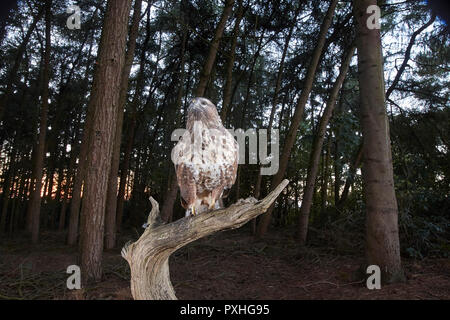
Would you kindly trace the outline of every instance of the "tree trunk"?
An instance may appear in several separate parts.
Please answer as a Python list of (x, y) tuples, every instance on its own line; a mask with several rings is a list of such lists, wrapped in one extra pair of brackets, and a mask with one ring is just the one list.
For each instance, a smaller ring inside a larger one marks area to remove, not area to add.
[(124, 157), (120, 172), (120, 178), (116, 209), (116, 227), (117, 233), (121, 231), (124, 204), (125, 198), (126, 184), (134, 142), (136, 128), (137, 126), (137, 118), (139, 99), (142, 93), (142, 91), (145, 85), (145, 76), (146, 53), (151, 36), (150, 19), (150, 11), (147, 16), (146, 31), (146, 35), (143, 44), (143, 46), (140, 57), (140, 67), (136, 82), (136, 86), (133, 99), (130, 105), (128, 130), (125, 141), (126, 141)]
[(132, 20), (132, 24), (130, 29), (128, 49), (126, 55), (124, 68), (121, 80), (121, 85), (119, 101), (119, 107), (114, 142), (110, 176), (108, 185), (108, 189), (106, 205), (105, 222), (105, 249), (111, 249), (115, 247), (116, 241), (116, 216), (118, 193), (118, 176), (120, 157), (120, 151), (122, 136), (122, 130), (124, 114), (124, 108), (126, 103), (128, 90), (129, 77), (136, 47), (136, 41), (139, 29), (140, 15), (141, 17), (142, 0), (135, 0)]
[(43, 80), (41, 102), (40, 120), (38, 141), (36, 147), (35, 160), (33, 168), (34, 174), (33, 173), (34, 186), (31, 193), (31, 197), (28, 206), (28, 214), (31, 219), (31, 241), (34, 245), (38, 242), (40, 221), (41, 197), (42, 180), (45, 151), (45, 144), (47, 129), (47, 119), (49, 103), (49, 91), (50, 61), (51, 39), (50, 33), (51, 31), (51, 10), (52, 2), (51, 0), (47, 0), (45, 6), (45, 53), (43, 59), (44, 59)]
[(331, 147), (330, 149), (331, 143), (331, 139), (330, 135), (327, 139), (327, 141), (326, 146), (327, 144), (326, 152), (324, 149), (324, 154), (322, 157), (322, 175), (321, 198), (321, 203), (320, 216), (322, 221), (324, 221), (324, 216), (327, 204), (328, 194), (328, 182), (330, 173), (329, 170), (330, 159)]
[(140, 238), (136, 242), (126, 245), (122, 250), (121, 254), (129, 263), (131, 271), (131, 290), (134, 300), (173, 300), (177, 299), (170, 279), (168, 259), (172, 253), (191, 242), (222, 230), (239, 228), (251, 219), (266, 211), (273, 202), (288, 184), (289, 180), (284, 180), (274, 191), (261, 201), (251, 198), (241, 200), (225, 209), (220, 209), (212, 212), (178, 220), (172, 223), (163, 225), (159, 213), (159, 204), (151, 197), (152, 209), (149, 215), (146, 229)]
[[(64, 193), (60, 211), (58, 227), (58, 231), (63, 231), (65, 227), (66, 221), (66, 214), (68, 203), (70, 189), (73, 188), (73, 182), (75, 178), (74, 175), (74, 171), (76, 159), (76, 155), (75, 148), (72, 148), (70, 154), (70, 160), (64, 185), (62, 189), (63, 193)], [(73, 146), (76, 145), (79, 138), (79, 132), (80, 116), (77, 120), (75, 127), (75, 134), (72, 143)]]
[(226, 68), (226, 77), (223, 96), (223, 101), (222, 108), (220, 114), (223, 123), (226, 121), (227, 115), (230, 103), (231, 103), (232, 91), (232, 79), (233, 69), (234, 65), (237, 42), (239, 31), (239, 26), (243, 16), (245, 10), (242, 4), (242, 0), (239, 1), (239, 6), (234, 26), (233, 31), (232, 41)]
[(225, 26), (232, 9), (235, 0), (226, 0), (224, 8), (219, 22), (216, 28), (214, 36), (210, 46), (208, 55), (201, 72), (199, 82), (197, 88), (195, 92), (195, 96), (200, 97), (204, 95), (216, 57), (218, 50), (220, 41), (222, 37)]
[(94, 105), (88, 107), (88, 109), (80, 148), (79, 161), (75, 176), (71, 202), (70, 207), (69, 230), (68, 228), (67, 243), (69, 245), (74, 245), (77, 243), (79, 232), (79, 219), (81, 200), (81, 194), (87, 165), (86, 161), (86, 157), (88, 150), (88, 146), (89, 138), (92, 126), (93, 110)]
[[(342, 129), (340, 124), (335, 125), (333, 130), (335, 135), (333, 145), (334, 143), (334, 150), (333, 159), (334, 161), (333, 166), (335, 179), (334, 184), (334, 203), (336, 207), (339, 201), (339, 197), (341, 185), (341, 178), (342, 168), (340, 146), (340, 141), (342, 133)], [(339, 102), (334, 113), (335, 117), (341, 115), (343, 112), (343, 94), (341, 94)], [(343, 86), (345, 86), (345, 82), (344, 80)]]
[(168, 222), (172, 221), (173, 217), (173, 207), (175, 202), (177, 198), (178, 188), (178, 184), (177, 179), (175, 174), (173, 174), (171, 180), (170, 178), (170, 183), (164, 199), (164, 204), (161, 211), (161, 217), (163, 221)]
[[(58, 231), (61, 232), (64, 230), (66, 222), (66, 213), (68, 197), (68, 191), (69, 189), (66, 185), (64, 189), (64, 194), (61, 202), (61, 206), (58, 224)], [(67, 177), (68, 179), (70, 178), (68, 177)]]
[(298, 229), (298, 238), (300, 245), (304, 245), (306, 241), (309, 217), (313, 199), (315, 184), (317, 177), (320, 158), (328, 124), (332, 116), (334, 107), (341, 87), (345, 78), (352, 58), (356, 48), (352, 46), (344, 55), (339, 74), (333, 86), (326, 104), (326, 107), (320, 120), (316, 135), (315, 135), (309, 163), (306, 185), (300, 210)]
[[(17, 148), (13, 148), (13, 149), (9, 155), (9, 159), (10, 159), (8, 167), (4, 176), (4, 181), (2, 187), (2, 205), (0, 213), (1, 214), (0, 219), (0, 235), (7, 230), (5, 230), (8, 211), (8, 206), (10, 199), (13, 187), (14, 178), (16, 174), (16, 162)], [(3, 166), (1, 171), (5, 171), (5, 166)]]
[(87, 169), (85, 183), (85, 191), (82, 202), (80, 244), (81, 269), (83, 273), (83, 284), (93, 281), (100, 281), (102, 276), (102, 255), (104, 239), (104, 222), (107, 191), (110, 170), (117, 117), (121, 82), (125, 60), (126, 42), (131, 1), (117, 0), (110, 0), (107, 4), (106, 14), (104, 19), (98, 57), (98, 65), (95, 73), (90, 104), (90, 109), (95, 110), (92, 121), (92, 134), (89, 140), (89, 151), (87, 159)]
[(2, 191), (2, 207), (0, 221), (0, 235), (6, 231), (5, 229), (6, 225), (7, 218), (8, 212), (8, 205), (10, 200), (11, 190), (12, 188), (11, 183), (12, 185), (11, 180), (13, 180), (13, 178), (9, 175), (11, 171), (9, 171), (6, 176)]
[(350, 187), (353, 183), (356, 172), (356, 171), (359, 167), (361, 165), (363, 153), (363, 146), (364, 145), (360, 144), (356, 155), (354, 161), (350, 164), (349, 173), (345, 183), (343, 191), (340, 197), (338, 196), (339, 199), (336, 206), (339, 210), (340, 209), (347, 199), (349, 192)]
[[(331, 24), (335, 9), (338, 0), (332, 0), (329, 7), (319, 33), (318, 40), (311, 59), (304, 82), (304, 86), (297, 103), (292, 122), (286, 137), (284, 147), (281, 153), (279, 169), (277, 173), (272, 179), (271, 188), (273, 188), (281, 182), (284, 176), (288, 164), (291, 151), (296, 139), (298, 129), (302, 119), (305, 106), (310, 94), (322, 51), (326, 40), (326, 35)], [(258, 225), (257, 234), (258, 237), (263, 237), (269, 226), (274, 205), (272, 205), (264, 215), (262, 215)]]
[(392, 160), (388, 121), (386, 112), (382, 49), (381, 44), (380, 29), (367, 29), (367, 21), (369, 17), (367, 10), (368, 6), (377, 4), (377, 0), (358, 0), (353, 2), (357, 33), (358, 61), (360, 92), (361, 122), (363, 134), (363, 173), (364, 193), (366, 205), (366, 253), (368, 265), (377, 265), (382, 269), (382, 282), (392, 282), (404, 279), (403, 272), (401, 266), (398, 227), (398, 209), (394, 186)]
[[(80, 146), (80, 150), (78, 159), (79, 161), (77, 169), (74, 178), (71, 202), (70, 205), (70, 212), (69, 225), (67, 237), (67, 245), (74, 245), (77, 243), (79, 232), (79, 219), (81, 200), (81, 194), (86, 171), (87, 162), (86, 157), (88, 149), (89, 138), (92, 130), (92, 121), (95, 110), (92, 109), (96, 106), (94, 105), (88, 105), (85, 123), (84, 125), (83, 134)], [(90, 59), (88, 58), (85, 74), (86, 79), (88, 76)], [(89, 50), (89, 58), (91, 55), (94, 39), (93, 35)], [(97, 93), (92, 90), (90, 99), (95, 98), (91, 95)], [(76, 157), (75, 153), (72, 157)]]

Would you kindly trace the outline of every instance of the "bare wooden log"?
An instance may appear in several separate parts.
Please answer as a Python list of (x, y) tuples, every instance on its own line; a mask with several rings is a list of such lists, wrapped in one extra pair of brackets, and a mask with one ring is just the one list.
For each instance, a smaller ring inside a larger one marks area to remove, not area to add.
[(279, 186), (263, 199), (259, 201), (252, 197), (239, 201), (227, 208), (221, 209), (208, 213), (181, 219), (169, 224), (163, 224), (159, 214), (159, 204), (151, 197), (152, 209), (149, 215), (145, 231), (136, 242), (126, 244), (122, 250), (121, 255), (128, 261), (131, 271), (131, 290), (134, 300), (173, 300), (177, 299), (170, 279), (168, 259), (172, 253), (191, 242), (222, 230), (239, 228), (252, 219), (263, 213), (269, 208), (290, 181), (284, 180)]

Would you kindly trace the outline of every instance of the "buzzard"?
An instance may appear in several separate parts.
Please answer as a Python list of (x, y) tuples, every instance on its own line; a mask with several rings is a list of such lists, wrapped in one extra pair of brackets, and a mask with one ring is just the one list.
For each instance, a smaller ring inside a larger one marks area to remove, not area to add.
[(218, 201), (227, 194), (235, 182), (237, 173), (239, 148), (238, 144), (234, 137), (223, 125), (214, 104), (206, 98), (192, 98), (187, 111), (187, 129), (172, 151), (172, 159), (175, 165), (175, 169), (181, 197), (181, 204), (186, 210), (186, 216), (199, 214), (219, 207)]

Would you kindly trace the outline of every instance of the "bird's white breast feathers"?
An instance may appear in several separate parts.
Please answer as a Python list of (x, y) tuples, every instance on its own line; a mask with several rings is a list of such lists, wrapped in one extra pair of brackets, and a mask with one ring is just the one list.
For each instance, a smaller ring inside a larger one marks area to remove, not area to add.
[(232, 135), (224, 128), (221, 130), (207, 128), (204, 123), (200, 121), (195, 121), (192, 132), (186, 131), (172, 151), (172, 159), (175, 165), (182, 164), (192, 173), (197, 189), (197, 193), (212, 190), (222, 185), (226, 188), (230, 188), (234, 182), (235, 178), (229, 175), (234, 171), (233, 168), (237, 167), (238, 155), (238, 144)]

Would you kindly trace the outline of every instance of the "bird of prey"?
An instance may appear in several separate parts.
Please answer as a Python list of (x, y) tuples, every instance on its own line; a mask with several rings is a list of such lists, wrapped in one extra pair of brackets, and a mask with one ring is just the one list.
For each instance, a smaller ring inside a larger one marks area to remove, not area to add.
[(186, 210), (186, 216), (199, 214), (219, 207), (219, 199), (225, 197), (235, 182), (237, 173), (238, 164), (239, 146), (233, 135), (224, 127), (214, 104), (206, 98), (197, 97), (191, 100), (187, 113), (187, 121), (186, 130), (172, 151), (172, 159), (174, 163), (180, 193), (181, 204)]

